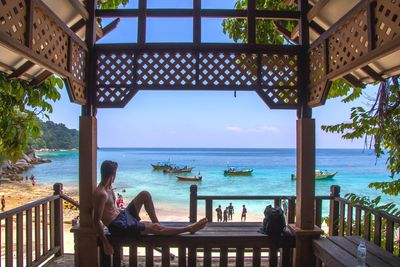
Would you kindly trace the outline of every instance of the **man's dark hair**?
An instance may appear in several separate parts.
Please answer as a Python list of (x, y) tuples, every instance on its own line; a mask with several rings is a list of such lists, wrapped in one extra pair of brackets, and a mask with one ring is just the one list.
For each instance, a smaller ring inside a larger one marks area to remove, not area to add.
[(118, 163), (113, 161), (107, 160), (103, 162), (101, 166), (101, 177), (102, 181), (105, 181), (110, 178), (111, 175), (115, 174), (118, 166)]

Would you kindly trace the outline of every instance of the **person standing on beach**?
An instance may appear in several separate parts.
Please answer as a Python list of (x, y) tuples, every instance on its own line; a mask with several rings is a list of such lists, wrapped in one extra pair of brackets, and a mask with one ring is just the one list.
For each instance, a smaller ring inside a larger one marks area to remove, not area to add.
[(246, 209), (245, 205), (243, 205), (241, 217), (241, 221), (245, 222), (246, 220), (247, 213), (247, 209)]
[(234, 211), (234, 208), (231, 202), (228, 207), (228, 216), (229, 214), (228, 219), (231, 220), (232, 220), (233, 215)]
[[(94, 227), (100, 239), (103, 244), (103, 248), (106, 255), (110, 255), (114, 252), (113, 247), (104, 234), (103, 224), (107, 227), (112, 236), (129, 236), (138, 237), (144, 234), (173, 235), (186, 232), (194, 233), (205, 227), (208, 218), (204, 218), (197, 222), (183, 227), (168, 227), (160, 224), (156, 214), (152, 198), (150, 193), (146, 191), (140, 192), (129, 204), (126, 209), (121, 210), (116, 205), (116, 200), (112, 185), (115, 180), (118, 163), (107, 160), (101, 164), (101, 180), (93, 194), (93, 206), (94, 210), (93, 217)], [(140, 221), (139, 213), (143, 205), (152, 222), (146, 223)]]
[(5, 196), (3, 195), (2, 194), (1, 203), (1, 211), (4, 212), (6, 204)]
[(223, 222), (227, 222), (228, 220), (228, 211), (229, 213), (228, 208), (227, 206), (223, 213)]
[(217, 216), (217, 221), (220, 222), (222, 221), (222, 211), (221, 206), (220, 204), (216, 210)]
[(281, 204), (285, 219), (285, 220), (287, 224), (287, 215), (288, 207), (286, 201), (287, 200), (282, 199)]

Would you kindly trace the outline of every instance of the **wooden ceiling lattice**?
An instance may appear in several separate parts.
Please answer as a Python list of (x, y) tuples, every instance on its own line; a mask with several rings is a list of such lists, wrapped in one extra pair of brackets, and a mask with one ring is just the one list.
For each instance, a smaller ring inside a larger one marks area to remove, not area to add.
[(118, 53), (106, 51), (98, 52), (97, 59), (97, 107), (124, 107), (138, 90), (246, 90), (263, 92), (268, 100), (268, 105), (272, 108), (282, 107), (297, 108), (297, 55), (287, 55), (259, 53), (221, 52), (207, 51), (197, 52), (181, 50), (177, 51), (122, 52)]
[(87, 50), (85, 42), (79, 37), (41, 0), (2, 0), (0, 11), (0, 43), (9, 48), (31, 62), (32, 65), (36, 64), (60, 76), (66, 80), (68, 92), (73, 102), (80, 104), (86, 104), (86, 58)]
[(400, 1), (396, 0), (394, 1), (380, 0), (376, 1), (366, 0), (359, 3), (341, 19), (328, 30), (321, 35), (311, 46), (309, 51), (310, 61), (310, 73), (311, 77), (310, 90), (310, 94), (308, 104), (313, 107), (324, 104), (331, 82), (347, 74), (351, 71), (355, 69), (366, 67), (370, 69), (367, 65), (373, 60), (398, 50), (400, 46), (400, 20), (399, 16), (400, 12)]
[(25, 44), (26, 20), (25, 21), (26, 13), (26, 6), (25, 1), (6, 0), (2, 0), (3, 5), (0, 11), (0, 32), (4, 32), (6, 34), (12, 39), (16, 41), (21, 44)]

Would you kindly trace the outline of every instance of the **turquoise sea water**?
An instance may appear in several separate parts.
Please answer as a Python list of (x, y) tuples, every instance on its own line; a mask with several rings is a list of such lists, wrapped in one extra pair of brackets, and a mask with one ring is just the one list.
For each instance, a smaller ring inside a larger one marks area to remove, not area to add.
[[(178, 163), (196, 166), (192, 174), (196, 174), (200, 171), (203, 177), (203, 181), (197, 183), (200, 195), (295, 195), (295, 182), (290, 179), (290, 175), (295, 172), (295, 149), (213, 149), (195, 148), (191, 149), (171, 148), (107, 148), (98, 150), (98, 167), (103, 160), (110, 159), (119, 162), (117, 178), (114, 186), (118, 192), (125, 188), (124, 198), (133, 198), (139, 191), (146, 190), (151, 192), (155, 201), (170, 205), (179, 209), (188, 209), (189, 197), (189, 188), (192, 182), (178, 181), (173, 174), (164, 174), (160, 171), (153, 171), (150, 163), (169, 160)], [(318, 149), (316, 153), (317, 169), (339, 172), (333, 179), (316, 181), (316, 195), (329, 195), (329, 189), (331, 185), (340, 185), (342, 194), (352, 192), (372, 197), (376, 196), (380, 193), (367, 187), (370, 181), (389, 180), (384, 158), (376, 160), (373, 151), (357, 149)], [(70, 185), (78, 185), (78, 151), (69, 152), (54, 152), (40, 155), (52, 160), (52, 163), (39, 165), (32, 169), (28, 175), (33, 172), (39, 183), (51, 183), (60, 182)], [(222, 174), (228, 163), (234, 166), (238, 165), (255, 169), (252, 176), (235, 177), (227, 177)], [(232, 201), (238, 209), (243, 203), (249, 207), (249, 213), (253, 210), (259, 212), (266, 203), (262, 201), (254, 202)], [(384, 197), (385, 202), (392, 201), (400, 203), (398, 197)], [(223, 207), (230, 200), (221, 203)]]

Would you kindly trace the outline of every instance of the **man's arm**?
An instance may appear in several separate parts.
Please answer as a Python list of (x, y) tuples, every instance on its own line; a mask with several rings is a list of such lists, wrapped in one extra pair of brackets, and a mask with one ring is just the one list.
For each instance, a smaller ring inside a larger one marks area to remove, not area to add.
[(105, 236), (104, 234), (104, 230), (102, 225), (101, 220), (107, 198), (106, 192), (96, 191), (94, 194), (93, 208), (94, 208), (93, 222), (95, 230), (103, 244), (104, 252), (107, 254), (105, 255), (109, 255), (113, 254), (113, 248), (109, 241)]

